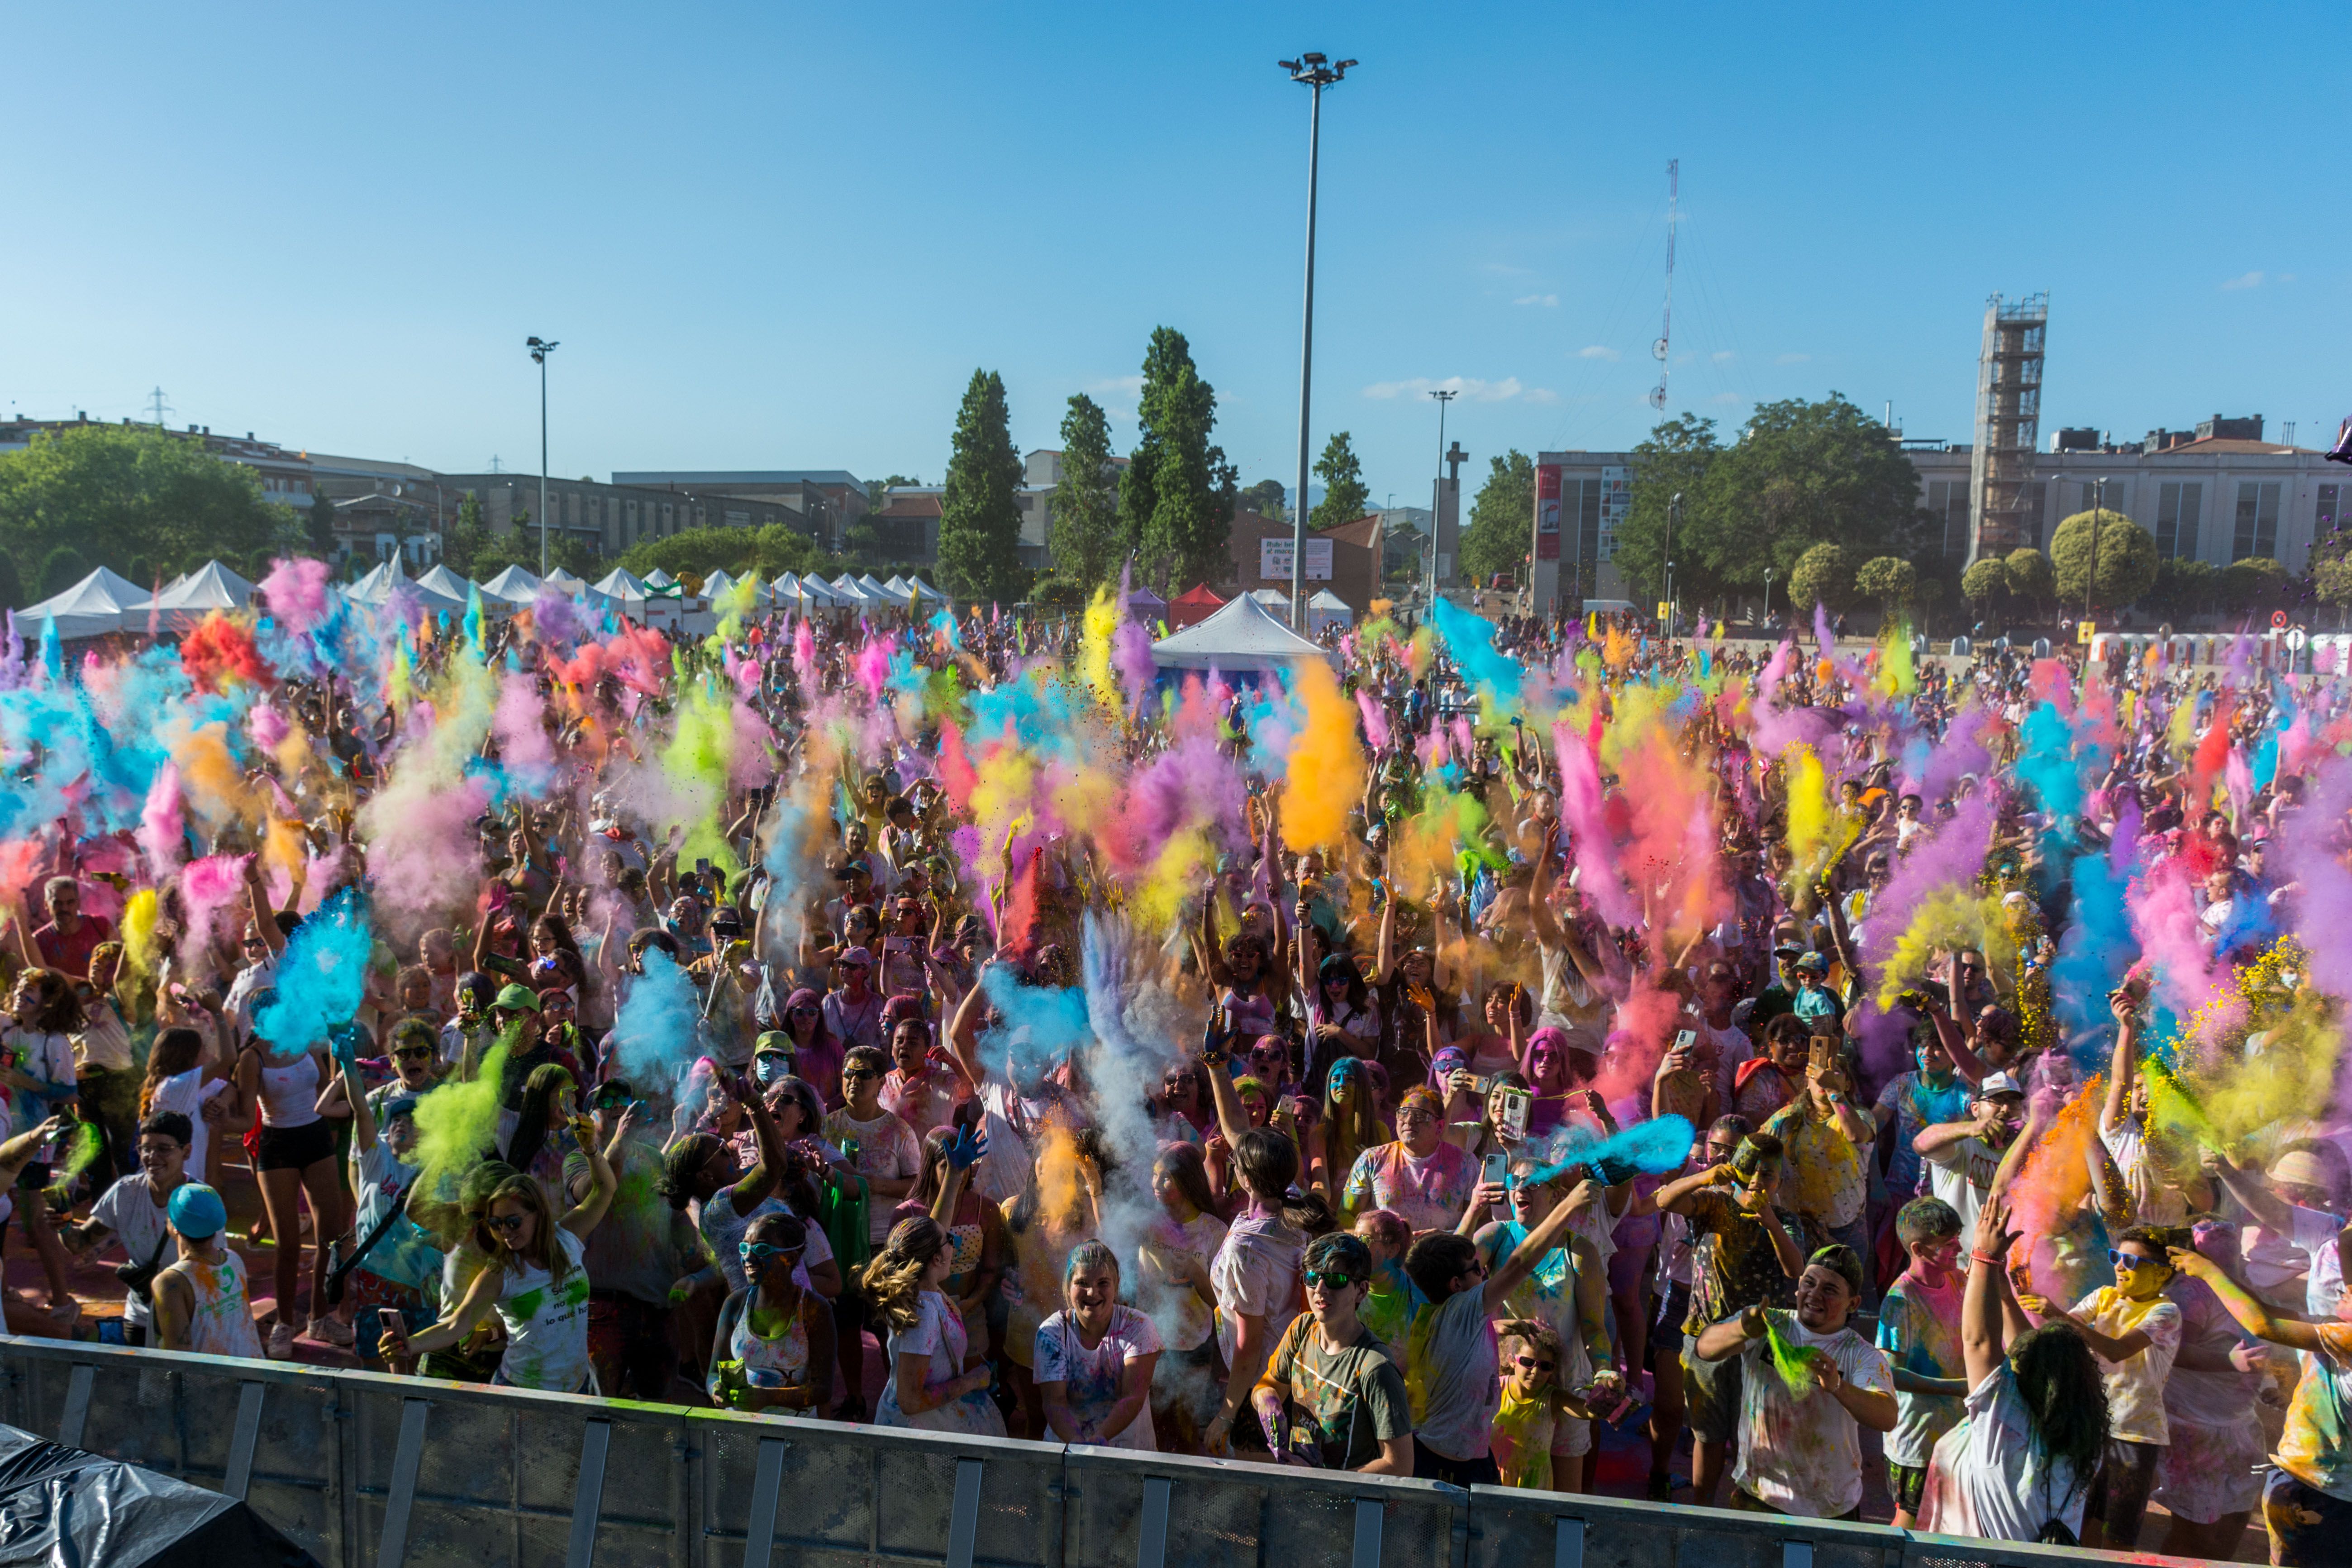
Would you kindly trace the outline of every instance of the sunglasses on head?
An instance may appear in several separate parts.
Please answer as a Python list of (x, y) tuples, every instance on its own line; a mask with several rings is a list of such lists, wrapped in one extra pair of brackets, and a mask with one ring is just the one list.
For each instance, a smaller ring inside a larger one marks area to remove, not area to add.
[(1360, 1283), (1357, 1277), (1341, 1271), (1318, 1270), (1305, 1271), (1304, 1281), (1308, 1288), (1334, 1290)]

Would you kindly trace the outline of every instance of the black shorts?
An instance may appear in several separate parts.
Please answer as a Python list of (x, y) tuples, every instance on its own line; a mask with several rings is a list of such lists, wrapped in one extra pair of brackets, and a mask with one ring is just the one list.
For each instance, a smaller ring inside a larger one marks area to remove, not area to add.
[(1456, 1460), (1439, 1454), (1429, 1447), (1416, 1435), (1413, 1439), (1413, 1479), (1442, 1481), (1463, 1487), (1476, 1485), (1500, 1486), (1502, 1481), (1498, 1465), (1490, 1453), (1481, 1455), (1471, 1460)]
[(1891, 1500), (1897, 1509), (1916, 1516), (1919, 1511), (1923, 1500), (1927, 1471), (1927, 1466), (1906, 1466), (1888, 1459), (1885, 1466)]
[(879, 1334), (882, 1330), (869, 1305), (855, 1284), (845, 1279), (842, 1289), (831, 1303), (836, 1331), (856, 1331), (872, 1329)]
[(259, 1132), (257, 1170), (264, 1172), (278, 1170), (304, 1170), (321, 1162), (333, 1162), (336, 1152), (334, 1123), (322, 1117), (307, 1124), (289, 1128), (265, 1125)]

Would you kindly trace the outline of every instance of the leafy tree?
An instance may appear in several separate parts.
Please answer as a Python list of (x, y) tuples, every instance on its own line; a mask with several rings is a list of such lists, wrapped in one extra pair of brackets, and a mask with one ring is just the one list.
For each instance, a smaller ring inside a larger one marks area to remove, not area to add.
[(1016, 496), (1024, 470), (1010, 435), (1007, 399), (1000, 374), (975, 369), (960, 410), (945, 480), (939, 538), (939, 566), (946, 591), (962, 599), (1010, 603), (1022, 597), (1027, 579), (1018, 557), (1020, 517)]
[(27, 603), (31, 596), (26, 594), (21, 577), (14, 558), (4, 551), (0, 551), (0, 606), (15, 606)]
[(1287, 516), (1287, 509), (1285, 502), (1286, 487), (1281, 479), (1263, 479), (1241, 491), (1237, 499), (1240, 506), (1271, 521), (1280, 521)]
[(767, 583), (786, 571), (801, 576), (815, 571), (830, 580), (850, 570), (855, 563), (847, 556), (827, 556), (808, 536), (782, 523), (771, 523), (757, 529), (707, 527), (641, 541), (616, 563), (641, 579), (659, 568), (677, 577), (705, 577), (717, 569), (735, 577), (750, 572)]
[[(528, 508), (517, 508), (512, 516), (512, 525), (506, 532), (489, 536), (461, 566), (453, 554), (447, 557), (451, 568), (474, 580), (484, 581), (511, 565), (520, 565), (535, 575), (541, 573), (540, 542)], [(546, 563), (549, 572), (561, 569), (593, 583), (608, 571), (597, 544), (583, 535), (567, 531), (549, 531)]]
[(2010, 591), (2039, 609), (2048, 605), (2055, 595), (2055, 580), (2050, 560), (2038, 548), (2021, 547), (2011, 552), (2003, 563)]
[[(1618, 531), (1614, 560), (1639, 598), (1663, 596), (1671, 496), (1680, 493), (1685, 499), (1680, 533), (1671, 542), (1679, 574), (1695, 598), (1713, 595), (1723, 584), (1702, 566), (1694, 577), (1689, 542), (1694, 501), (1706, 494), (1707, 476), (1725, 452), (1715, 435), (1715, 421), (1688, 414), (1662, 423), (1633, 451), (1633, 477), (1630, 509)], [(1776, 574), (1785, 582), (1785, 568)]]
[(1777, 582), (1789, 581), (1798, 559), (1817, 543), (1838, 543), (1853, 562), (1890, 554), (1916, 559), (1927, 546), (1916, 471), (1883, 425), (1835, 393), (1822, 401), (1788, 400), (1759, 405), (1730, 447), (1717, 443), (1712, 423), (1687, 414), (1659, 426), (1635, 453), (1632, 504), (1618, 534), (1616, 559), (1646, 596), (1663, 586), (1670, 496), (1680, 491), (1685, 504), (1671, 544), (1677, 594), (1691, 600), (1761, 589), (1768, 568)]
[(2009, 577), (2006, 563), (1997, 556), (1986, 556), (1970, 564), (1962, 575), (1960, 588), (1962, 597), (1981, 616), (1990, 615), (2010, 591)]
[(1144, 580), (1163, 586), (1183, 580), (1222, 580), (1228, 575), (1225, 554), (1234, 507), (1239, 500), (1237, 474), (1211, 437), (1215, 423), (1215, 391), (1198, 374), (1183, 334), (1165, 326), (1155, 329), (1143, 364), (1143, 386), (1138, 415), (1139, 440), (1119, 485), (1119, 523), (1123, 542), (1139, 558)]
[[(2097, 607), (2117, 607), (2134, 603), (2156, 583), (2159, 560), (2153, 536), (2120, 511), (2083, 511), (2063, 520), (2052, 536), (2050, 556), (2061, 605), (2080, 605), (2087, 595)], [(2096, 582), (2093, 583), (2095, 526)]]
[(1116, 489), (1107, 419), (1102, 409), (1089, 396), (1072, 395), (1059, 431), (1063, 445), (1062, 475), (1051, 497), (1052, 522), (1048, 554), (1058, 575), (1087, 590), (1112, 576), (1119, 558)]
[(1318, 531), (1357, 521), (1366, 513), (1370, 493), (1362, 477), (1360, 462), (1352, 448), (1350, 433), (1342, 430), (1330, 437), (1312, 472), (1323, 482), (1325, 496), (1310, 511), (1310, 527)]
[(2160, 560), (2155, 585), (2139, 600), (2142, 606), (2163, 621), (2178, 625), (2218, 611), (2222, 590), (2221, 573), (2210, 563), (2192, 558), (2175, 557)]
[(38, 597), (44, 599), (63, 592), (88, 576), (92, 569), (84, 556), (71, 545), (60, 544), (51, 550), (43, 560), (39, 573)]
[(306, 538), (292, 508), (266, 502), (256, 469), (215, 458), (198, 437), (170, 435), (152, 426), (92, 425), (35, 433), (27, 448), (0, 457), (0, 543), (18, 561), (46, 561), (55, 549), (68, 545), (87, 560), (122, 566), (143, 561), (147, 572), (166, 575), (194, 569), (214, 558), (250, 576), (266, 570), (269, 555), (299, 548)]
[[(2256, 556), (2231, 563), (2219, 573), (2220, 595), (2227, 614), (2239, 617), (2264, 616), (2286, 604), (2292, 584), (2283, 565), (2273, 558)], [(2103, 582), (2105, 575), (2103, 561), (2101, 575)]]
[(491, 536), (479, 495), (468, 490), (461, 500), (457, 519), (444, 537), (442, 557), (457, 573), (479, 580), (477, 563), (487, 558), (491, 550)]
[(1861, 596), (1877, 603), (1884, 616), (1891, 621), (1912, 608), (1917, 601), (1920, 580), (1918, 572), (1910, 561), (1898, 556), (1880, 556), (1864, 562), (1854, 573), (1854, 589)]
[(1535, 474), (1532, 460), (1514, 448), (1502, 456), (1490, 457), (1490, 471), (1473, 500), (1468, 521), (1461, 535), (1459, 565), (1462, 574), (1475, 582), (1484, 582), (1496, 573), (1517, 572), (1526, 565), (1531, 548), (1535, 500)]
[(1041, 608), (1066, 612), (1082, 610), (1091, 598), (1095, 586), (1067, 577), (1055, 576), (1039, 583), (1031, 592), (1031, 602)]
[(1826, 605), (1833, 611), (1843, 608), (1851, 597), (1854, 587), (1853, 572), (1843, 545), (1826, 542), (1811, 546), (1794, 563), (1789, 579), (1792, 609), (1801, 616), (1810, 616), (1816, 604)]

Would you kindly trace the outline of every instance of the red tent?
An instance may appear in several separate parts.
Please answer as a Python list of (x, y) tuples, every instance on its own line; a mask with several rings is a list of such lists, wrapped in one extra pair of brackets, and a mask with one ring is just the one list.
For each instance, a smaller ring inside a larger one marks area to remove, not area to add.
[(1168, 603), (1166, 620), (1171, 629), (1180, 629), (1195, 625), (1223, 606), (1226, 603), (1202, 583)]

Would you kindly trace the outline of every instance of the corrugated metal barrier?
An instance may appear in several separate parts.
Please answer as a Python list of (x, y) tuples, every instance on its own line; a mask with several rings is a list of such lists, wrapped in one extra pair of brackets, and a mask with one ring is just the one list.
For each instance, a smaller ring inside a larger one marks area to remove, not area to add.
[(2100, 1554), (1932, 1537), (1876, 1527), (1523, 1490), (1475, 1488), (1050, 1444), (984, 1439), (414, 1380), (364, 1373), (0, 1336), (0, 1422), (238, 1496), (332, 1568), (742, 1568), (917, 1564), (960, 1568), (2044, 1568)]

